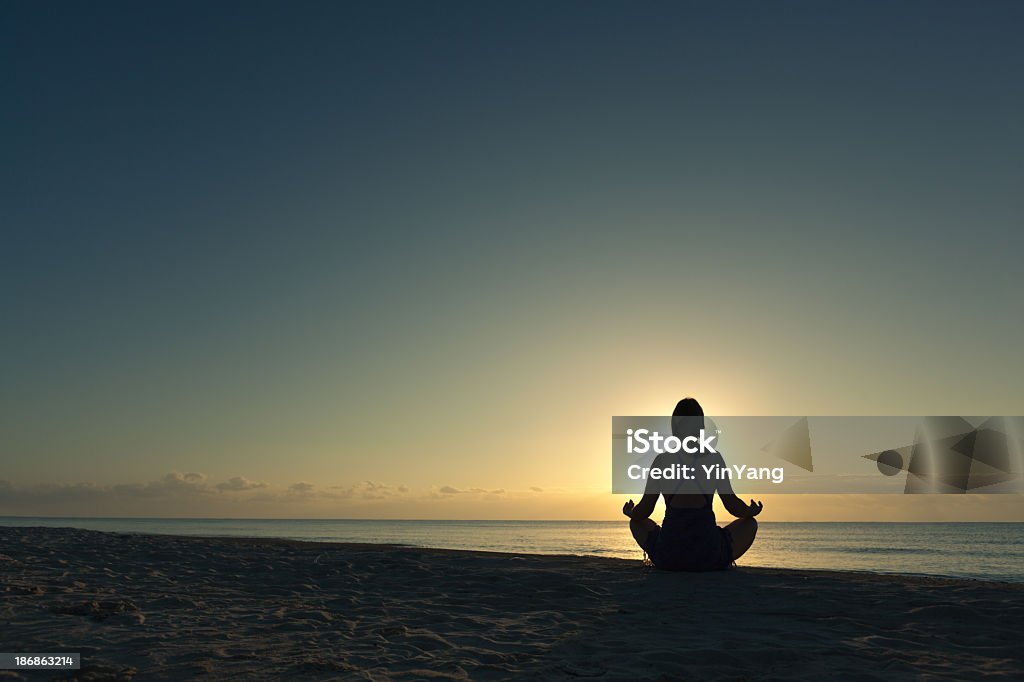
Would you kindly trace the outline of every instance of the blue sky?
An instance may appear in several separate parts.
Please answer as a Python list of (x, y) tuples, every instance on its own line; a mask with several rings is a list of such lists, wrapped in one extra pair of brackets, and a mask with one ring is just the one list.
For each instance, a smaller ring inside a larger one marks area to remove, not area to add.
[(660, 412), (688, 393), (719, 414), (1022, 414), (1022, 246), (1024, 6), (1014, 2), (807, 3), (24, 3), (2, 8), (4, 212), (0, 273), (1, 464), (9, 486), (153, 484), (170, 472), (201, 472), (212, 483), (240, 476), (276, 487), (386, 485), (424, 491), (561, 489), (565, 495), (598, 495), (606, 484), (609, 416)]

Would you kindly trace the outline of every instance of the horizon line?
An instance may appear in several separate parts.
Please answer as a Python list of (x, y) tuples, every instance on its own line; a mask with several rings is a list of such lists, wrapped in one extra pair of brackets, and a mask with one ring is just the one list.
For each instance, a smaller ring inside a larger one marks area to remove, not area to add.
[[(170, 516), (61, 516), (0, 514), (0, 519), (105, 520), (178, 521), (355, 521), (378, 522), (461, 522), (572, 523), (620, 523), (620, 520), (598, 519), (516, 519), (512, 518), (492, 519), (420, 518), (369, 518), (335, 517), (206, 517)], [(969, 521), (944, 520), (924, 521), (888, 521), (824, 520), (802, 521), (783, 520), (777, 521), (759, 521), (759, 523), (776, 524), (799, 523), (824, 523), (897, 524), (989, 524), (993, 523), (1024, 524), (1024, 520), (1016, 521), (1009, 520)]]

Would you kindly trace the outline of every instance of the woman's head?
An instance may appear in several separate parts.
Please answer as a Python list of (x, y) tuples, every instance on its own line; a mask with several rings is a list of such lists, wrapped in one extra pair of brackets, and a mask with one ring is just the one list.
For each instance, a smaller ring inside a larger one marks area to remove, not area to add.
[(672, 414), (672, 431), (674, 436), (681, 439), (690, 436), (697, 436), (704, 427), (704, 412), (698, 401), (688, 396), (678, 402)]

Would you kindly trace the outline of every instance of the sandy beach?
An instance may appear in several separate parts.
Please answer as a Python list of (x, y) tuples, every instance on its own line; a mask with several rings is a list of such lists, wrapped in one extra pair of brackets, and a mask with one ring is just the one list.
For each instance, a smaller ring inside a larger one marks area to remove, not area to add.
[(150, 679), (207, 676), (228, 679), (574, 679), (963, 679), (1024, 677), (1024, 585), (897, 576), (742, 568), (715, 574), (668, 574), (645, 568), (639, 561), (431, 550), (378, 545), (327, 544), (286, 541), (115, 534), (68, 529), (0, 528), (0, 652), (81, 652), (83, 664), (78, 674), (0, 671), (2, 678)]

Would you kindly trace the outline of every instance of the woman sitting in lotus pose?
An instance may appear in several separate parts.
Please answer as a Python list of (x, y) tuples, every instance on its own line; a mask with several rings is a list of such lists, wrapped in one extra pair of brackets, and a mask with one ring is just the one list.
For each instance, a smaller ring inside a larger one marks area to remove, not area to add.
[[(729, 479), (713, 480), (706, 479), (687, 482), (688, 491), (671, 494), (663, 489), (666, 483), (649, 481), (639, 505), (630, 500), (623, 506), (623, 513), (630, 518), (630, 529), (634, 538), (657, 568), (675, 571), (703, 571), (724, 569), (745, 553), (753, 543), (758, 525), (755, 518), (764, 506), (759, 502), (743, 503), (733, 492)], [(673, 435), (681, 439), (695, 434), (697, 427), (703, 429), (703, 411), (696, 399), (686, 398), (678, 403), (673, 413)], [(692, 467), (717, 464), (724, 469), (726, 465), (720, 453), (688, 454), (659, 454), (652, 466), (665, 467), (682, 462)], [(715, 491), (719, 494), (726, 510), (738, 519), (722, 529), (718, 526), (712, 507)], [(660, 494), (664, 494), (666, 511), (662, 527), (650, 518)]]

